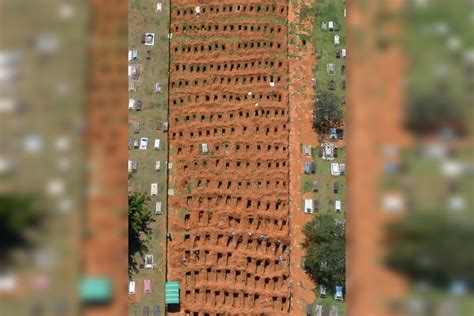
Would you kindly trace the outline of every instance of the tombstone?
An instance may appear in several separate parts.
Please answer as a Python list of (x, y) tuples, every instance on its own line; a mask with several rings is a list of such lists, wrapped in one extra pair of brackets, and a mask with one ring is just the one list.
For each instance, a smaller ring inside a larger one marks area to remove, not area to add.
[(137, 80), (139, 78), (140, 72), (139, 66), (135, 65), (130, 65), (128, 68), (128, 76), (133, 80)]
[(318, 180), (314, 180), (312, 183), (312, 191), (314, 192), (318, 192), (319, 190), (319, 182)]
[(129, 92), (136, 92), (137, 90), (137, 83), (134, 81), (129, 81)]
[(316, 52), (316, 58), (318, 59), (322, 58), (322, 50), (321, 49), (317, 49)]
[(328, 24), (328, 29), (329, 31), (333, 31), (334, 29), (334, 24), (336, 24), (332, 21), (329, 21)]
[(338, 139), (344, 139), (344, 130), (341, 128), (337, 128), (336, 130), (336, 134)]
[(133, 132), (136, 134), (138, 134), (140, 130), (140, 123), (136, 122), (138, 123), (134, 123), (133, 126)]
[(138, 168), (138, 161), (132, 161), (132, 163), (131, 168), (132, 172), (137, 172)]
[(156, 83), (155, 86), (155, 93), (161, 93), (163, 92), (162, 88), (162, 84), (160, 83)]
[[(146, 33), (145, 36), (144, 40), (144, 44), (148, 46), (153, 46), (154, 44), (155, 38), (155, 34), (153, 33)], [(142, 38), (142, 42), (143, 44), (143, 40)]]
[(204, 144), (201, 144), (201, 153), (204, 154), (208, 154), (208, 145), (206, 143), (202, 143)]
[(320, 203), (319, 200), (313, 200), (313, 209), (316, 211), (318, 211), (320, 207)]
[(324, 154), (324, 146), (320, 146), (318, 150), (318, 154), (319, 158), (322, 158)]
[(340, 171), (341, 175), (345, 175), (345, 164), (340, 164)]
[(327, 63), (327, 73), (330, 75), (334, 75), (335, 73), (335, 65), (333, 63), (329, 63), (328, 65)]

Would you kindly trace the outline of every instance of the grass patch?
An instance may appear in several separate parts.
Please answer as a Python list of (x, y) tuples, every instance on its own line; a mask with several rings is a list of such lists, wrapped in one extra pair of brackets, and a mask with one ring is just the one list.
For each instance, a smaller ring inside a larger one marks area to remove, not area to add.
[(308, 179), (307, 179), (303, 181), (305, 182), (304, 183), (302, 189), (303, 193), (310, 192), (312, 192), (312, 181)]
[[(345, 219), (345, 202), (344, 204), (346, 190), (345, 187), (345, 176), (332, 176), (330, 170), (330, 166), (332, 162), (344, 163), (345, 159), (345, 147), (338, 147), (338, 158), (332, 161), (324, 160), (318, 157), (318, 148), (312, 148), (312, 156), (313, 160), (316, 164), (317, 168), (316, 174), (303, 174), (302, 177), (303, 184), (302, 189), (303, 193), (312, 192), (312, 183), (316, 180), (319, 182), (319, 191), (312, 193), (312, 200), (319, 200), (320, 204), (319, 212), (335, 212), (335, 201), (340, 200), (342, 204), (342, 212), (335, 215), (337, 219)], [(335, 181), (339, 181), (339, 192), (334, 194), (333, 187)], [(304, 210), (304, 200), (302, 206)]]
[[(137, 92), (131, 92), (129, 97), (142, 101), (143, 106), (142, 111), (129, 111), (129, 120), (140, 122), (140, 134), (135, 134), (129, 130), (129, 138), (134, 139), (147, 136), (149, 140), (149, 146), (147, 150), (133, 149), (129, 151), (129, 159), (138, 161), (138, 169), (131, 180), (131, 191), (150, 193), (150, 183), (158, 183), (158, 197), (151, 197), (150, 206), (154, 210), (155, 202), (161, 202), (163, 215), (153, 215), (156, 221), (152, 225), (152, 237), (148, 245), (150, 254), (154, 255), (154, 261), (156, 265), (154, 269), (141, 269), (132, 277), (137, 283), (139, 300), (135, 303), (129, 305), (129, 315), (141, 315), (143, 306), (148, 304), (152, 310), (155, 303), (159, 305), (161, 310), (165, 311), (164, 296), (164, 288), (166, 265), (165, 259), (167, 205), (168, 141), (167, 133), (156, 129), (157, 122), (161, 123), (168, 120), (168, 111), (167, 107), (168, 97), (168, 71), (169, 55), (168, 48), (169, 2), (163, 2), (162, 11), (159, 15), (156, 11), (156, 3), (133, 0), (130, 5), (129, 42), (129, 48), (138, 51), (138, 60), (131, 63), (141, 65), (141, 71)], [(146, 32), (155, 32), (155, 46), (146, 46), (140, 43), (141, 35)], [(142, 294), (144, 279), (152, 279), (152, 294)], [(161, 83), (163, 87), (163, 93), (155, 94), (154, 89), (156, 83)], [(154, 139), (161, 139), (161, 150), (153, 150)], [(161, 171), (155, 171), (155, 161), (161, 161)], [(146, 50), (151, 50), (151, 60), (145, 60)]]
[[(449, 195), (448, 188), (448, 183), (446, 179), (440, 172), (442, 162), (424, 157), (412, 149), (405, 149), (400, 152), (401, 159), (401, 163), (406, 166), (407, 172), (390, 174), (385, 172), (379, 179), (379, 183), (382, 191), (389, 190), (399, 190), (414, 198), (414, 202), (413, 207), (417, 210), (437, 209), (441, 205), (446, 205), (446, 200)], [(472, 205), (474, 198), (470, 192), (472, 187), (474, 187), (474, 179), (466, 175), (460, 177), (457, 181), (459, 188), (459, 194), (463, 196), (466, 200), (466, 205)], [(469, 162), (470, 149), (463, 149), (457, 154), (457, 158), (462, 162)]]
[(315, 289), (315, 292), (317, 296), (317, 300), (315, 304), (319, 304), (318, 305), (330, 307), (331, 306), (336, 306), (338, 309), (338, 315), (342, 316), (346, 316), (345, 303), (344, 301), (335, 301), (333, 297), (329, 297), (330, 295), (329, 293), (327, 298), (321, 298), (318, 293), (319, 289)]
[[(338, 97), (342, 98), (345, 94), (345, 90), (342, 89), (342, 82), (346, 76), (341, 74), (341, 66), (345, 64), (345, 59), (340, 58), (336, 58), (336, 51), (345, 48), (346, 38), (344, 11), (345, 5), (342, 1), (330, 0), (326, 2), (316, 3), (315, 8), (320, 12), (314, 16), (314, 28), (310, 37), (314, 50), (322, 50), (322, 56), (318, 60), (317, 65), (314, 71), (314, 77), (317, 82), (317, 91), (329, 90), (329, 81), (333, 79), (336, 83), (336, 88), (334, 92)], [(321, 26), (323, 22), (328, 23), (330, 20), (339, 24), (339, 31), (326, 31), (322, 30)], [(326, 65), (332, 62), (335, 66), (335, 75), (327, 74)], [(334, 36), (337, 34), (340, 38), (340, 45), (334, 45)]]
[(197, 187), (197, 184), (193, 182), (188, 182), (187, 185), (187, 191), (190, 195), (191, 194), (193, 190)]
[(189, 214), (189, 212), (185, 209), (181, 208), (180, 210), (179, 208), (179, 214), (180, 218), (183, 218), (184, 220), (185, 215)]

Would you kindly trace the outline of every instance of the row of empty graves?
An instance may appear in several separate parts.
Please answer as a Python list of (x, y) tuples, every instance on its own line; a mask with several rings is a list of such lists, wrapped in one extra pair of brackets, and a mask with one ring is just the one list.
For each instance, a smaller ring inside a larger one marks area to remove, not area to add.
[(196, 5), (194, 1), (176, 1), (172, 10), (171, 32), (175, 32), (171, 41), (169, 141), (171, 158), (176, 167), (170, 182), (175, 194), (169, 197), (170, 207), (169, 227), (173, 235), (168, 248), (168, 279), (178, 279), (183, 287), (181, 293), (181, 311), (189, 315), (288, 314), (290, 297), (288, 273), (289, 248), (288, 231), (288, 112), (286, 42), (287, 1), (255, 1), (251, 3), (240, 1), (212, 2)]
[[(283, 311), (288, 310), (289, 301), (286, 295), (266, 294), (262, 294), (254, 292), (240, 291), (231, 288), (229, 289), (204, 287), (200, 288), (193, 288), (185, 291), (185, 298), (187, 302), (191, 302), (196, 309), (203, 309), (207, 312), (200, 312), (185, 308), (185, 315), (264, 315), (285, 315)], [(254, 311), (263, 305), (267, 311), (261, 312)]]
[(204, 4), (198, 4), (194, 1), (182, 0), (173, 2), (178, 6), (172, 10), (171, 15), (173, 22), (180, 22), (189, 19), (193, 22), (204, 21), (215, 18), (233, 17), (233, 18), (242, 16), (247, 17), (286, 17), (287, 13), (287, 2), (279, 0), (270, 2), (268, 1), (224, 1), (210, 1)]

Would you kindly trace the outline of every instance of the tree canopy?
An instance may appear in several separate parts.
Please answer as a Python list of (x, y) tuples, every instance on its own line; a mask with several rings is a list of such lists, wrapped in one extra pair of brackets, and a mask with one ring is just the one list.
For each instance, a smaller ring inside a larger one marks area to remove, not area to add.
[(342, 101), (337, 95), (330, 91), (325, 91), (323, 90), (317, 93), (316, 100), (313, 109), (313, 127), (318, 133), (322, 134), (327, 133), (329, 128), (339, 125), (343, 120), (344, 113), (343, 112)]
[(150, 237), (151, 229), (150, 224), (155, 221), (152, 217), (151, 211), (146, 207), (150, 199), (147, 195), (139, 193), (133, 193), (128, 195), (128, 220), (129, 242), (129, 273), (137, 270), (137, 263), (135, 259), (136, 254), (143, 256), (148, 249), (146, 243)]
[(405, 123), (408, 129), (413, 133), (421, 135), (434, 132), (443, 127), (453, 127), (457, 129), (462, 129), (465, 114), (461, 108), (448, 94), (436, 93), (411, 93), (407, 104)]
[(333, 292), (336, 285), (345, 285), (345, 229), (343, 224), (337, 222), (335, 216), (330, 213), (321, 213), (316, 215), (314, 219), (305, 225), (303, 231), (306, 237), (307, 246), (305, 260), (305, 269), (317, 283), (325, 285), (329, 291)]
[(388, 251), (386, 262), (391, 267), (415, 281), (426, 281), (435, 286), (444, 287), (457, 280), (462, 280), (474, 286), (474, 272), (472, 268), (474, 264), (474, 221), (454, 217), (446, 212), (434, 211), (416, 211), (408, 214), (395, 222), (388, 224), (386, 234), (386, 240)]
[(5, 263), (10, 260), (9, 255), (11, 251), (17, 248), (29, 246), (32, 242), (27, 236), (27, 232), (35, 228), (37, 228), (46, 214), (43, 209), (37, 206), (36, 200), (33, 196), (25, 194), (0, 194), (0, 250), (0, 263)]

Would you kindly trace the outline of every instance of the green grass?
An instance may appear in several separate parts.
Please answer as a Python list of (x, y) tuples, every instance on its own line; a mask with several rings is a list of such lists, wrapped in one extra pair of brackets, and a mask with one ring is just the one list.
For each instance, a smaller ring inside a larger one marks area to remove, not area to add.
[[(345, 90), (342, 89), (342, 82), (346, 77), (340, 74), (340, 67), (345, 64), (345, 59), (340, 58), (336, 58), (336, 50), (346, 48), (346, 40), (345, 19), (343, 14), (345, 6), (342, 0), (328, 0), (320, 3), (316, 1), (314, 5), (320, 10), (319, 14), (314, 15), (314, 29), (309, 38), (312, 42), (314, 50), (322, 50), (322, 57), (318, 59), (316, 68), (314, 71), (314, 77), (317, 82), (317, 91), (324, 91), (328, 90), (328, 82), (333, 79), (336, 83), (336, 90), (333, 90), (337, 96), (342, 97), (345, 95)], [(323, 31), (321, 27), (322, 22), (328, 22), (333, 21), (339, 23), (339, 31)], [(335, 64), (335, 75), (329, 75), (325, 67), (330, 63)], [(340, 38), (340, 45), (334, 45), (334, 37), (337, 33)], [(313, 8), (308, 8), (308, 12), (313, 12)]]
[(305, 179), (302, 187), (302, 192), (304, 193), (313, 191), (312, 190), (312, 180), (308, 179), (306, 179), (306, 181)]
[[(433, 307), (435, 311), (439, 310), (443, 304), (449, 303), (455, 305), (459, 316), (470, 316), (474, 310), (474, 297), (473, 293), (457, 296), (452, 295), (443, 291), (437, 290), (430, 291), (426, 293), (421, 293), (417, 288), (413, 288), (410, 292), (410, 298), (415, 299)], [(419, 316), (424, 315), (420, 313), (414, 313), (409, 315)]]
[[(341, 98), (345, 95), (345, 90), (342, 89), (342, 82), (346, 77), (340, 74), (340, 68), (344, 63), (346, 59), (336, 58), (336, 50), (345, 48), (346, 37), (344, 11), (345, 5), (342, 0), (326, 0), (324, 1), (315, 1), (312, 6), (302, 6), (299, 18), (301, 24), (290, 24), (289, 42), (293, 44), (297, 41), (299, 49), (304, 49), (305, 43), (311, 43), (316, 54), (316, 50), (322, 50), (323, 53), (321, 58), (317, 60), (317, 65), (313, 72), (313, 76), (317, 82), (316, 91), (329, 91), (328, 84), (331, 79), (336, 81), (336, 89), (334, 93)], [(338, 157), (332, 161), (324, 160), (318, 157), (318, 148), (312, 148), (312, 159), (316, 163), (317, 169), (316, 174), (302, 175), (302, 187), (301, 189), (303, 193), (312, 192), (312, 182), (315, 180), (319, 181), (319, 191), (312, 193), (312, 200), (319, 200), (320, 205), (319, 212), (330, 212), (335, 213), (334, 205), (336, 200), (342, 201), (342, 213), (336, 213), (336, 219), (345, 219), (346, 206), (345, 203), (345, 176), (332, 176), (330, 170), (330, 166), (332, 162), (345, 163), (345, 150), (344, 146), (339, 146)], [(315, 303), (324, 306), (329, 306), (334, 305), (338, 307), (339, 315), (345, 315), (345, 303), (340, 301), (335, 301), (333, 297), (320, 298), (316, 288), (315, 291), (317, 299)], [(321, 26), (322, 21), (326, 22), (333, 21), (339, 23), (339, 31), (322, 31)], [(327, 63), (334, 63), (336, 68), (335, 75), (329, 75), (326, 70)], [(303, 23), (306, 19), (313, 19), (313, 29), (308, 30), (304, 27)], [(339, 181), (339, 193), (333, 193), (333, 185), (335, 181)], [(334, 46), (334, 37), (337, 33), (340, 38), (340, 45)], [(314, 14), (316, 8), (319, 10), (319, 14)], [(303, 151), (302, 145), (299, 150)]]
[[(73, 19), (64, 22), (57, 18), (58, 7), (63, 1), (55, 0), (43, 2), (10, 1), (2, 1), (2, 15), (2, 46), (5, 51), (20, 51), (22, 58), (18, 66), (22, 76), (11, 97), (16, 100), (23, 100), (30, 105), (27, 110), (19, 114), (1, 115), (0, 120), (2, 144), (2, 157), (18, 166), (13, 173), (2, 174), (2, 192), (16, 194), (23, 193), (35, 195), (40, 205), (45, 205), (43, 218), (47, 218), (44, 229), (30, 235), (34, 244), (32, 248), (27, 248), (16, 251), (17, 262), (3, 266), (3, 270), (16, 276), (19, 291), (0, 300), (0, 315), (26, 315), (30, 313), (32, 302), (40, 300), (47, 309), (57, 303), (59, 299), (67, 299), (70, 314), (78, 313), (77, 286), (80, 276), (80, 221), (83, 210), (79, 202), (84, 198), (84, 160), (85, 153), (83, 135), (77, 132), (78, 123), (85, 122), (84, 104), (86, 99), (82, 87), (86, 86), (88, 54), (88, 28), (89, 12), (86, 4), (82, 2), (74, 3), (75, 14)], [(57, 37), (59, 45), (57, 50), (43, 63), (39, 62), (38, 57), (30, 42), (41, 33)], [(65, 198), (71, 198), (72, 206), (70, 213), (60, 213), (57, 209), (59, 197), (52, 197), (45, 195), (45, 184), (52, 179), (60, 179), (65, 185)], [(20, 150), (23, 134), (18, 134), (13, 127), (13, 123), (26, 127), (26, 134), (40, 134), (44, 145), (42, 150), (32, 155)], [(45, 249), (51, 250), (57, 258), (57, 264), (47, 269), (40, 269), (32, 260), (34, 253)], [(60, 135), (71, 139), (71, 150), (58, 154), (53, 148), (53, 144)], [(30, 281), (39, 272), (49, 278), (50, 286), (43, 290), (35, 290)], [(68, 158), (72, 167), (66, 174), (58, 172), (58, 158)], [(56, 94), (57, 83), (68, 83), (72, 89), (71, 95), (63, 96)]]
[(318, 290), (315, 290), (317, 297), (315, 304), (323, 306), (327, 306), (329, 307), (335, 305), (338, 309), (338, 315), (342, 316), (346, 316), (345, 303), (344, 301), (334, 300), (334, 298), (330, 296), (329, 292), (327, 298), (324, 298), (319, 297), (319, 295)]
[[(425, 158), (417, 154), (414, 150), (405, 149), (400, 152), (402, 162), (407, 166), (409, 172), (398, 174), (383, 174), (379, 180), (380, 187), (382, 191), (391, 190), (398, 190), (412, 195), (415, 199), (414, 208), (420, 210), (433, 210), (446, 206), (448, 194), (446, 178), (440, 173), (441, 163), (435, 160)], [(474, 181), (472, 177), (466, 176), (461, 176), (458, 183), (461, 195), (466, 199), (466, 204), (471, 206), (474, 202), (474, 198), (470, 192), (472, 187), (474, 187)], [(467, 149), (459, 151), (458, 157), (459, 161), (466, 163), (470, 161), (470, 156), (473, 150)], [(405, 183), (410, 183), (410, 187), (406, 189), (403, 188)]]
[[(339, 219), (345, 218), (345, 176), (332, 176), (330, 172), (330, 166), (332, 162), (344, 163), (345, 159), (345, 147), (339, 147), (338, 154), (338, 158), (332, 161), (322, 159), (318, 157), (317, 149), (313, 148), (312, 151), (312, 156), (313, 160), (316, 164), (317, 168), (316, 174), (309, 174), (311, 175), (304, 174), (302, 177), (303, 184), (302, 189), (303, 192), (312, 192), (312, 183), (315, 179), (319, 181), (319, 192), (312, 193), (312, 198), (320, 201), (320, 207), (319, 212), (335, 212), (334, 206), (335, 204), (335, 200), (340, 200), (342, 203), (342, 213), (337, 213), (336, 217)], [(335, 181), (339, 181), (339, 193), (333, 193), (333, 184)]]
[[(141, 72), (137, 92), (131, 92), (129, 97), (142, 101), (143, 107), (141, 112), (129, 111), (129, 121), (140, 121), (140, 134), (135, 134), (129, 128), (129, 137), (136, 139), (147, 136), (149, 140), (149, 146), (147, 150), (133, 149), (129, 151), (129, 159), (139, 161), (138, 171), (132, 176), (130, 190), (150, 194), (150, 184), (154, 182), (158, 183), (158, 197), (152, 197), (148, 207), (154, 212), (155, 202), (161, 201), (163, 215), (154, 215), (156, 222), (151, 225), (153, 230), (151, 240), (148, 244), (150, 254), (154, 254), (155, 269), (142, 269), (132, 277), (137, 283), (137, 289), (140, 299), (135, 303), (129, 305), (129, 315), (141, 315), (143, 306), (148, 304), (152, 310), (154, 304), (159, 304), (161, 311), (164, 311), (164, 283), (166, 279), (166, 238), (167, 194), (168, 152), (167, 133), (156, 129), (157, 121), (162, 122), (168, 121), (167, 95), (168, 87), (168, 71), (169, 55), (168, 48), (169, 16), (169, 2), (163, 2), (162, 13), (156, 14), (156, 3), (152, 2), (146, 3), (135, 0), (130, 3), (129, 28), (129, 49), (134, 49), (138, 51), (138, 60), (131, 63), (141, 65)], [(155, 46), (146, 46), (140, 43), (141, 34), (147, 32), (155, 32)], [(152, 279), (152, 294), (143, 294), (143, 279)], [(163, 94), (154, 94), (154, 85), (159, 82), (163, 84)], [(154, 150), (154, 140), (159, 138), (161, 142), (160, 150)], [(155, 164), (157, 160), (161, 161), (161, 171), (155, 171)], [(151, 50), (151, 60), (145, 60), (145, 54), (147, 50)]]
[(190, 213), (185, 209), (179, 209), (179, 214), (180, 218), (184, 218), (185, 216), (186, 215)]
[[(438, 84), (439, 80), (437, 76), (426, 74), (433, 74), (433, 69), (437, 66), (443, 64), (449, 68), (449, 72), (444, 75), (445, 81), (453, 95), (460, 100), (466, 102), (466, 98), (470, 98), (469, 93), (466, 93), (465, 78), (464, 72), (466, 65), (462, 62), (448, 49), (446, 44), (450, 36), (455, 36), (460, 39), (464, 50), (474, 46), (474, 38), (471, 31), (472, 25), (468, 12), (469, 12), (467, 4), (460, 3), (453, 5), (445, 1), (436, 0), (431, 2), (422, 10), (411, 10), (411, 14), (407, 14), (403, 20), (407, 25), (410, 31), (404, 33), (401, 40), (408, 55), (413, 62), (408, 75), (409, 89), (412, 91), (437, 91)], [(424, 31), (428, 26), (431, 29), (442, 21), (450, 30), (445, 34), (428, 33)]]

